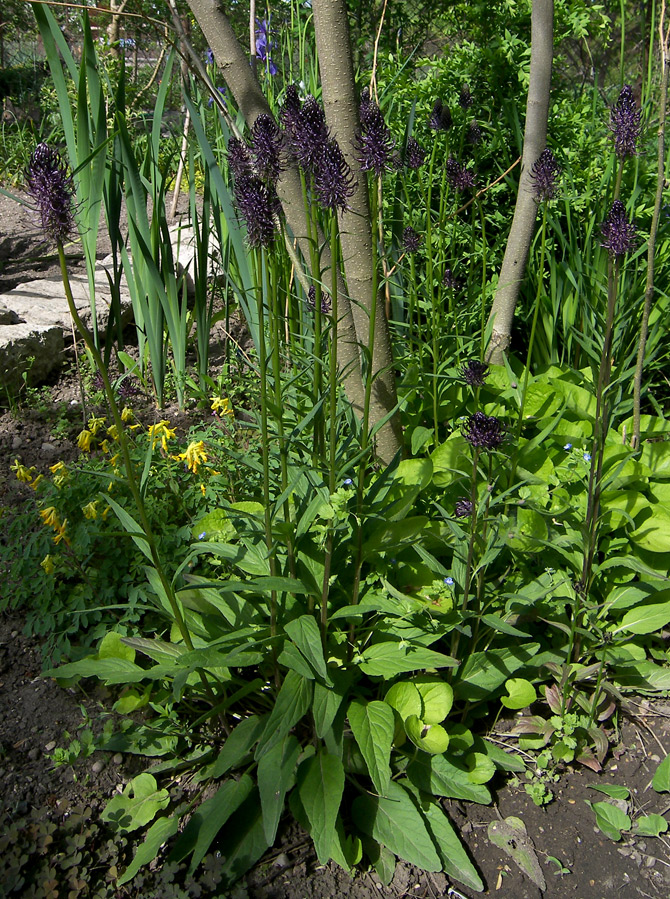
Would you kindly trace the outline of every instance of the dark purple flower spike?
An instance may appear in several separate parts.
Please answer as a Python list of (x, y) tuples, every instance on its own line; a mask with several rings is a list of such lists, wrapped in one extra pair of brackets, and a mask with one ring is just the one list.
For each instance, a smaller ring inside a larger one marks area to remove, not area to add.
[(546, 147), (532, 166), (530, 177), (532, 184), (532, 191), (535, 198), (538, 202), (549, 200), (555, 197), (557, 186), (557, 180), (561, 170), (557, 163), (551, 150)]
[(637, 149), (637, 141), (639, 137), (641, 113), (634, 100), (632, 89), (629, 85), (625, 85), (622, 89), (616, 103), (610, 109), (610, 128), (613, 134), (615, 151), (618, 158), (622, 159), (636, 155)]
[(67, 165), (58, 152), (44, 143), (40, 143), (33, 152), (26, 175), (27, 189), (36, 202), (44, 233), (49, 239), (58, 244), (64, 243), (70, 235), (74, 227), (73, 201), (74, 195), (74, 185)]
[(489, 451), (497, 449), (501, 446), (505, 438), (505, 429), (499, 419), (494, 416), (488, 416), (481, 412), (476, 412), (468, 418), (462, 430), (463, 435), (468, 442), (475, 448)]
[(602, 247), (608, 250), (611, 255), (617, 257), (622, 256), (634, 249), (636, 245), (636, 227), (634, 223), (628, 221), (624, 205), (620, 200), (616, 200), (612, 205), (608, 216), (601, 226)]

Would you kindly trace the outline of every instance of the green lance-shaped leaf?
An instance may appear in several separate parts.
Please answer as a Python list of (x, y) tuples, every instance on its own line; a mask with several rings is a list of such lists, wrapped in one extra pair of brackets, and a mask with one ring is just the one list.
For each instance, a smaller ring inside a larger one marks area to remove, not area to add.
[(294, 784), (296, 768), (301, 751), (300, 743), (293, 735), (289, 735), (265, 754), (258, 763), (257, 778), (263, 816), (264, 833), (269, 846), (273, 845), (284, 806), (286, 794)]
[(267, 720), (267, 715), (260, 718), (254, 714), (239, 723), (227, 738), (213, 766), (212, 773), (213, 778), (219, 778), (232, 768), (236, 767), (244, 758), (262, 734)]
[(114, 796), (107, 805), (101, 815), (102, 819), (110, 823), (122, 832), (129, 832), (144, 826), (150, 822), (158, 812), (167, 806), (170, 800), (168, 791), (164, 789), (159, 790), (155, 779), (152, 775), (145, 772), (134, 778), (124, 789), (122, 794)]
[(662, 590), (653, 595), (654, 602), (637, 605), (626, 613), (620, 623), (613, 629), (613, 633), (624, 631), (639, 635), (652, 633), (666, 626), (670, 620), (670, 590)]
[(615, 842), (621, 839), (621, 831), (630, 831), (632, 824), (631, 819), (624, 811), (614, 804), (607, 802), (600, 802), (592, 803), (586, 800), (586, 804), (594, 811), (596, 818), (596, 824), (604, 834)]
[(299, 796), (310, 826), (310, 834), (313, 840), (317, 856), (321, 864), (326, 864), (332, 855), (334, 842), (338, 839), (336, 831), (336, 822), (344, 787), (344, 770), (341, 760), (323, 751), (304, 761), (298, 772), (298, 788)]
[(304, 656), (314, 670), (330, 686), (332, 682), (329, 677), (324, 656), (320, 632), (314, 617), (306, 614), (287, 623), (283, 629)]
[(310, 710), (313, 694), (313, 683), (292, 670), (287, 673), (278, 695), (255, 754), (257, 762), (268, 751), (288, 734), (293, 727)]
[(222, 827), (247, 798), (253, 789), (253, 781), (245, 773), (239, 781), (229, 780), (221, 786), (215, 795), (201, 804), (194, 813), (170, 853), (169, 860), (178, 863), (192, 853), (189, 873), (192, 874), (206, 853)]
[(138, 848), (132, 862), (117, 882), (117, 886), (121, 886), (133, 879), (138, 872), (140, 868), (154, 860), (163, 844), (178, 831), (179, 823), (179, 817), (175, 816), (159, 818), (149, 829), (143, 842)]
[(356, 700), (349, 705), (348, 718), (354, 737), (361, 751), (376, 790), (381, 795), (385, 795), (389, 784), (391, 775), (390, 764), (390, 754), (394, 735), (395, 723), (393, 710), (386, 702), (374, 701), (367, 703)]
[(427, 871), (436, 872), (442, 869), (442, 865), (433, 840), (420, 813), (412, 799), (403, 787), (392, 781), (389, 785), (386, 796), (380, 797), (365, 795), (356, 798), (352, 806), (353, 823), (365, 834), (372, 837), (403, 859)]
[(473, 783), (470, 778), (470, 773), (466, 767), (442, 755), (431, 756), (420, 752), (410, 763), (407, 768), (407, 775), (412, 782), (425, 793), (442, 796), (485, 804), (489, 804), (491, 800), (491, 795), (489, 791), (484, 785)]

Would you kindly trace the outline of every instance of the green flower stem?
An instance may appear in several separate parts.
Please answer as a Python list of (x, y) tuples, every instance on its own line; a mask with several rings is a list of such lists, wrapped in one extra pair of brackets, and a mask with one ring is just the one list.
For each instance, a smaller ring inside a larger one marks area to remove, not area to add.
[(431, 312), (433, 369), (433, 420), (435, 445), (438, 445), (438, 431), (439, 427), (438, 412), (437, 369), (438, 365), (437, 356), (437, 336), (435, 328), (436, 316), (436, 301), (434, 291), (434, 275), (432, 233), (432, 191), (433, 175), (438, 143), (436, 139), (433, 144), (430, 160), (427, 191), (421, 189), (424, 196), (424, 205), (426, 212), (426, 283), (428, 287), (428, 299)]
[[(126, 472), (126, 479), (133, 498), (152, 560), (169, 603), (173, 616), (186, 647), (192, 652), (194, 647), (189, 630), (184, 619), (179, 601), (163, 567), (141, 493), (136, 480), (124, 425), (114, 395), (114, 391), (100, 353), (90, 333), (83, 323), (77, 311), (72, 292), (64, 249), (61, 241), (57, 246), (62, 279), (70, 313), (73, 321), (97, 367), (103, 382), (104, 389), (117, 432), (119, 445)], [(210, 701), (214, 707), (217, 702), (211, 686), (203, 671), (199, 670), (199, 676)], [(225, 723), (222, 719), (222, 724), (225, 730)]]
[[(469, 602), (473, 570), (474, 549), (478, 519), (477, 486), (478, 463), (480, 452), (479, 447), (473, 447), (473, 465), (471, 482), (470, 499), (472, 506), (469, 537), (465, 579), (461, 604), (461, 612), (464, 616), (467, 611)], [(450, 654), (455, 657), (460, 641), (460, 634), (459, 630), (454, 630), (452, 636)]]
[(482, 201), (477, 197), (475, 201), (479, 212), (481, 225), (482, 241), (482, 273), (481, 296), (481, 318), (480, 327), (481, 331), (480, 344), (480, 361), (484, 361), (486, 354), (485, 338), (486, 326), (486, 297), (487, 275), (487, 254), (486, 223)]

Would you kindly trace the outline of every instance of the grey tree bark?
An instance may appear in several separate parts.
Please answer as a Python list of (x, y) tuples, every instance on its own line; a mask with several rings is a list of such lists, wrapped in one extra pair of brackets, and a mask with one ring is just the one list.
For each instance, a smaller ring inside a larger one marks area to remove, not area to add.
[(489, 319), (492, 324), (492, 335), (487, 354), (488, 361), (501, 365), (510, 343), (514, 312), (525, 270), (536, 220), (538, 205), (532, 194), (531, 169), (546, 146), (553, 54), (553, 0), (533, 0), (531, 19), (531, 48), (530, 79), (527, 103), (521, 171), (514, 215), (508, 239)]
[[(205, 36), (223, 76), (239, 109), (250, 127), (260, 114), (272, 114), (244, 50), (236, 37), (231, 24), (218, 0), (187, 0)], [(349, 285), (348, 290), (341, 278), (338, 293), (339, 320), (338, 325), (338, 355), (348, 398), (356, 410), (362, 409), (364, 396), (360, 359), (359, 340), (352, 310), (358, 302), (367, 309), (370, 305), (370, 291), (365, 295), (366, 279), (360, 280), (360, 256), (350, 248), (345, 250), (343, 245), (344, 267)], [(300, 177), (297, 168), (289, 165), (282, 173), (277, 187), (287, 225), (299, 242), (304, 260), (309, 260), (309, 248), (305, 231), (304, 209)], [(372, 426), (389, 412), (395, 404), (395, 386), (385, 394), (380, 387), (384, 382), (379, 378), (380, 385), (377, 389), (371, 422)], [(397, 430), (386, 427), (378, 445), (378, 456), (387, 463), (401, 446)], [(322, 265), (329, 269), (331, 262), (328, 246), (323, 242)], [(354, 131), (342, 143), (342, 150), (347, 153)], [(369, 254), (371, 260), (371, 242), (368, 210), (367, 219)], [(329, 85), (327, 91), (329, 95), (340, 90)], [(353, 101), (353, 75), (349, 92)], [(371, 266), (368, 262), (371, 278)]]

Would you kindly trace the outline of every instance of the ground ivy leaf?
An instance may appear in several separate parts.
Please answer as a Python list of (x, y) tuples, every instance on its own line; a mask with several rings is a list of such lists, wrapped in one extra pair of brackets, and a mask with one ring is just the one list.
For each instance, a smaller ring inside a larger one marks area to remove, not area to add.
[(649, 836), (658, 836), (668, 830), (668, 823), (665, 818), (658, 814), (649, 814), (638, 819), (635, 823), (635, 832), (640, 835)]
[(144, 826), (150, 822), (160, 810), (164, 809), (169, 803), (170, 799), (168, 791), (164, 789), (158, 790), (156, 780), (152, 775), (145, 772), (134, 778), (124, 789), (122, 794), (114, 796), (107, 805), (102, 813), (101, 818), (125, 833)]
[(387, 795), (383, 797), (365, 795), (357, 797), (353, 802), (352, 809), (353, 820), (362, 832), (372, 837), (400, 857), (412, 864), (427, 871), (436, 872), (441, 870), (442, 865), (431, 836), (421, 815), (410, 796), (400, 785), (392, 781), (388, 785)]
[(310, 832), (320, 864), (326, 864), (332, 855), (334, 841), (338, 839), (335, 826), (344, 788), (344, 769), (342, 763), (337, 757), (324, 752), (320, 752), (307, 760), (300, 766), (298, 773), (298, 788), (299, 796), (310, 826)]
[(367, 703), (356, 700), (349, 704), (348, 717), (354, 737), (366, 762), (367, 768), (376, 790), (381, 795), (385, 795), (391, 778), (390, 756), (395, 727), (394, 712), (386, 702), (374, 701)]

